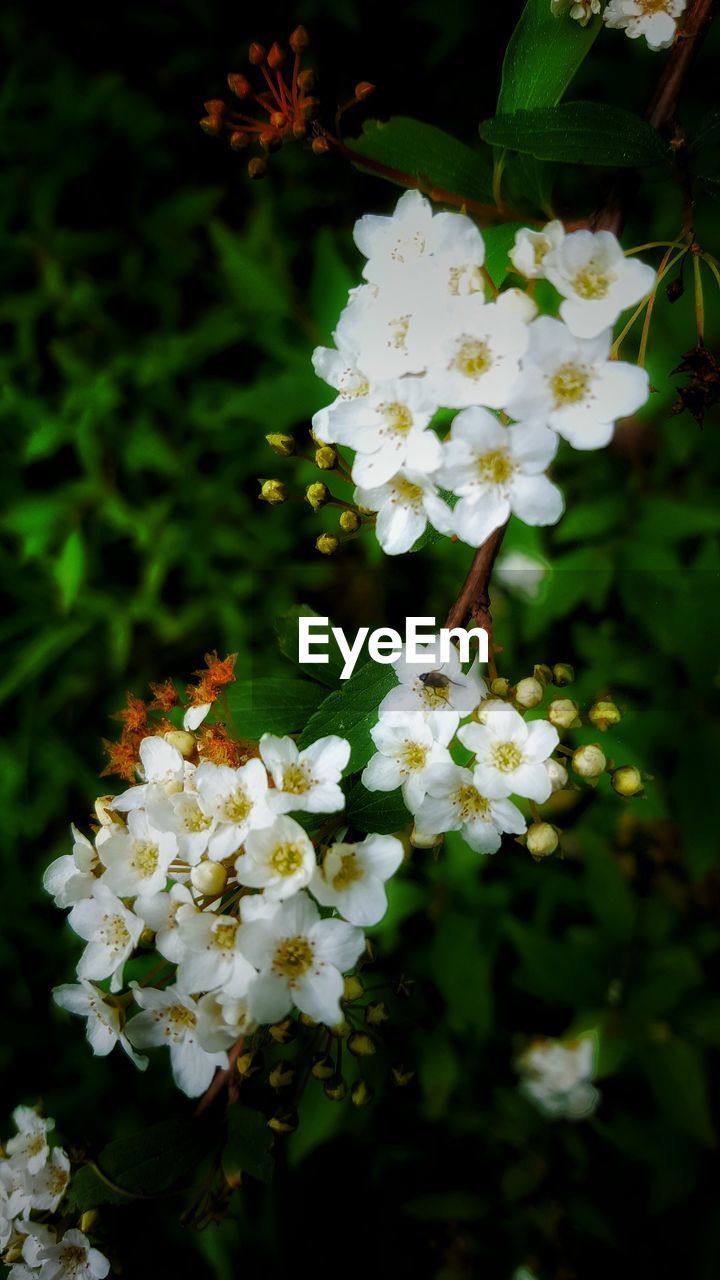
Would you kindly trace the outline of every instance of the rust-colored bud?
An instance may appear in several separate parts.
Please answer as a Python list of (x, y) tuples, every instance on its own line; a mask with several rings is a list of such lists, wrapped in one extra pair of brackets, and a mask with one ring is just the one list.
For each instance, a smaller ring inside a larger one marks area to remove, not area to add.
[(317, 79), (314, 69), (307, 69), (300, 72), (297, 79), (297, 83), (300, 90), (304, 93), (311, 92), (315, 87)]
[(246, 98), (252, 94), (252, 87), (247, 77), (240, 73), (230, 73), (227, 77), (227, 83), (232, 93), (241, 100)]
[(282, 139), (275, 129), (265, 129), (259, 135), (259, 141), (264, 150), (269, 152), (278, 150), (282, 145)]
[(369, 82), (364, 81), (357, 84), (355, 88), (355, 98), (359, 101), (363, 101), (370, 97), (375, 91), (375, 86)]
[(241, 151), (247, 148), (249, 141), (248, 135), (238, 130), (232, 133), (229, 140), (231, 148), (235, 151)]
[(290, 48), (294, 53), (299, 54), (305, 51), (310, 46), (310, 38), (308, 32), (302, 25), (298, 25), (292, 33), (289, 39)]
[(227, 108), (225, 102), (221, 99), (212, 99), (214, 100), (209, 100), (204, 103), (204, 110), (211, 116), (216, 116), (220, 117), (224, 116)]
[(314, 139), (312, 143), (312, 150), (315, 155), (326, 155), (331, 150), (330, 144), (326, 138), (321, 136)]
[(298, 140), (299, 140), (305, 137), (307, 133), (307, 125), (303, 120), (298, 120), (294, 122), (292, 129), (293, 137)]
[(263, 62), (265, 60), (266, 52), (263, 46), (257, 42), (253, 42), (250, 46), (248, 55), (250, 63), (255, 66), (260, 66)]
[(268, 64), (272, 70), (277, 70), (282, 66), (286, 59), (286, 53), (278, 42), (274, 42), (268, 52), (267, 59)]
[(256, 180), (264, 177), (267, 171), (267, 162), (261, 157), (253, 157), (248, 164), (248, 174), (251, 179)]
[(270, 122), (274, 129), (280, 130), (285, 126), (286, 118), (283, 112), (277, 111), (270, 116)]
[(312, 120), (316, 114), (319, 106), (319, 100), (314, 97), (306, 97), (301, 104), (301, 109), (304, 120)]
[(209, 136), (216, 137), (220, 135), (222, 128), (220, 120), (216, 117), (206, 116), (199, 121), (200, 128)]

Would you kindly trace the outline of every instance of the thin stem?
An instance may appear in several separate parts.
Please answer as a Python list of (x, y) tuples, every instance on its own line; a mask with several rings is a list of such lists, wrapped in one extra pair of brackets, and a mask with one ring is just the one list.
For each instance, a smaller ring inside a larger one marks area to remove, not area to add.
[(698, 253), (693, 253), (693, 264), (695, 295), (695, 311), (698, 342), (698, 346), (704, 346), (704, 334), (705, 316), (703, 287), (701, 275), (701, 268), (700, 259)]
[(700, 256), (710, 269), (714, 276), (719, 288), (720, 288), (720, 271), (716, 262), (712, 255), (704, 251), (701, 251)]
[(507, 522), (499, 528), (495, 530), (478, 549), (466, 579), (449, 613), (445, 625), (449, 629), (460, 626), (469, 615), (488, 634), (488, 665), (491, 678), (495, 678), (497, 674), (494, 655), (489, 592), (490, 581), (494, 565), (507, 528)]

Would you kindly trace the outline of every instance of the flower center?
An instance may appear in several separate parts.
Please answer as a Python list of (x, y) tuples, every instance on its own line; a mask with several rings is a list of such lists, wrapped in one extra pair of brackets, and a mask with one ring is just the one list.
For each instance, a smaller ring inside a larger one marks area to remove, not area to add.
[(341, 891), (347, 888), (352, 884), (364, 878), (365, 873), (364, 869), (358, 862), (355, 851), (342, 854), (339, 868), (332, 878), (332, 887), (337, 891)]
[(425, 251), (426, 245), (425, 237), (417, 230), (412, 236), (397, 240), (391, 251), (390, 258), (399, 263), (411, 262), (420, 258)]
[(368, 394), (370, 388), (368, 380), (356, 369), (349, 367), (343, 371), (339, 381), (338, 391), (343, 399), (352, 399), (363, 396)]
[(473, 784), (467, 784), (460, 787), (454, 795), (453, 802), (457, 808), (460, 819), (464, 822), (476, 817), (485, 817), (489, 811), (489, 801), (481, 795)]
[(545, 237), (536, 237), (533, 242), (533, 253), (534, 263), (536, 267), (540, 267), (550, 249), (550, 241)]
[(211, 824), (212, 819), (202, 811), (197, 803), (191, 803), (185, 807), (183, 814), (183, 825), (188, 832), (195, 833), (202, 831), (208, 828)]
[(186, 1029), (195, 1027), (197, 1021), (196, 1016), (193, 1011), (182, 1005), (175, 1005), (169, 1007), (165, 1012), (167, 1023), (166, 1035), (182, 1035), (183, 1031)]
[(46, 1145), (46, 1140), (44, 1134), (37, 1134), (26, 1143), (25, 1152), (30, 1157), (41, 1154), (44, 1150)]
[(413, 417), (409, 409), (404, 405), (398, 402), (389, 402), (378, 405), (378, 412), (384, 417), (387, 429), (394, 434), (406, 435), (413, 427)]
[(156, 846), (149, 843), (138, 843), (134, 845), (133, 858), (133, 864), (135, 868), (141, 876), (146, 877), (152, 876), (157, 869), (158, 865), (158, 850)]
[(565, 404), (572, 404), (584, 399), (587, 393), (591, 376), (589, 368), (568, 362), (559, 367), (549, 381), (556, 408), (560, 408)]
[(398, 476), (392, 481), (393, 491), (393, 501), (415, 505), (419, 505), (422, 499), (423, 491), (421, 487), (411, 482), (404, 477)]
[(285, 843), (277, 846), (271, 855), (270, 864), (277, 873), (282, 876), (289, 876), (293, 874), (303, 865), (303, 855), (298, 846), (292, 843)]
[(63, 1169), (56, 1166), (51, 1166), (47, 1175), (50, 1189), (53, 1194), (56, 1195), (64, 1191), (69, 1181), (69, 1173)]
[(484, 291), (484, 283), (481, 268), (475, 264), (465, 264), (450, 268), (448, 285), (450, 293), (454, 296), (465, 296)]
[(425, 767), (428, 752), (427, 748), (417, 743), (407, 742), (404, 745), (400, 754), (400, 761), (407, 771), (421, 770)]
[(668, 0), (636, 0), (642, 10), (646, 14), (652, 14), (660, 12), (668, 12), (669, 8)]
[(284, 768), (282, 789), (287, 793), (294, 795), (301, 795), (306, 793), (311, 787), (311, 780), (302, 766), (298, 764), (290, 764)]
[(293, 938), (282, 939), (276, 949), (273, 964), (275, 971), (293, 981), (302, 976), (312, 966), (314, 953), (312, 943), (306, 937), (298, 936)]
[(501, 486), (507, 483), (513, 475), (515, 467), (505, 450), (495, 450), (476, 458), (476, 468), (479, 479), (484, 483)]
[(518, 747), (512, 742), (505, 742), (495, 746), (492, 755), (492, 763), (500, 772), (511, 772), (518, 768), (522, 763), (522, 754)]
[(239, 824), (246, 820), (252, 809), (252, 804), (245, 791), (240, 788), (225, 800), (222, 812), (224, 818), (231, 823)]
[(449, 684), (437, 687), (418, 681), (415, 687), (431, 705), (444, 704), (449, 702), (450, 691)]
[(575, 291), (579, 297), (585, 300), (594, 300), (606, 297), (615, 278), (613, 274), (603, 270), (599, 263), (594, 259), (590, 259), (587, 264), (576, 273), (571, 282)]
[(219, 923), (215, 928), (213, 932), (214, 945), (219, 949), (226, 950), (232, 950), (235, 944), (238, 927), (237, 921), (229, 921), (225, 923)]
[(450, 366), (468, 378), (477, 379), (484, 375), (492, 365), (493, 361), (490, 349), (487, 343), (477, 339), (466, 337), (460, 343)]
[(131, 936), (121, 916), (104, 915), (102, 919), (99, 931), (100, 940), (112, 950), (119, 951), (125, 948), (131, 941)]
[(87, 1252), (82, 1246), (76, 1245), (71, 1245), (63, 1248), (60, 1253), (59, 1260), (64, 1271), (72, 1275), (78, 1275), (81, 1271), (85, 1272), (87, 1265)]

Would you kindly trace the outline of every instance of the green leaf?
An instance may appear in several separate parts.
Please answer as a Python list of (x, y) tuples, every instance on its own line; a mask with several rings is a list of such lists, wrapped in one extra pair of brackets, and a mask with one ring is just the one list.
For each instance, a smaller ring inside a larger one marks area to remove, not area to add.
[[(338, 685), (345, 661), (331, 632), (326, 649), (329, 660), (327, 664), (301, 663), (298, 656), (299, 640), (299, 618), (318, 618), (317, 613), (307, 605), (297, 605), (275, 620), (275, 627), (281, 652), (308, 674), (312, 679), (332, 688)], [(325, 646), (318, 647), (318, 653), (324, 652)], [(328, 623), (328, 632), (332, 624)]]
[(503, 64), (501, 88), (497, 106), (498, 114), (557, 105), (591, 47), (602, 25), (602, 18), (598, 14), (584, 27), (574, 21), (552, 15), (550, 0), (528, 0), (508, 45)]
[(86, 566), (86, 555), (84, 538), (81, 530), (77, 527), (69, 535), (56, 561), (54, 571), (55, 579), (60, 590), (61, 606), (64, 612), (68, 611), (77, 598), (85, 578)]
[(483, 229), (483, 238), (485, 245), (485, 267), (494, 284), (499, 288), (511, 268), (509, 257), (509, 251), (513, 245), (517, 231), (525, 224), (519, 222), (511, 222)]
[(94, 1163), (82, 1166), (72, 1181), (70, 1195), (77, 1208), (84, 1211), (106, 1203), (121, 1204), (133, 1199), (159, 1196), (190, 1180), (199, 1163), (207, 1156), (217, 1142), (217, 1128), (206, 1123), (170, 1120), (144, 1129), (140, 1132), (111, 1142), (102, 1150)]
[(643, 1065), (662, 1112), (680, 1129), (704, 1145), (713, 1145), (714, 1131), (709, 1104), (707, 1074), (703, 1054), (687, 1041), (674, 1038), (664, 1043), (654, 1044), (643, 1055)]
[(304, 728), (323, 698), (323, 689), (320, 685), (298, 678), (261, 677), (251, 680), (240, 680), (228, 688), (227, 702), (237, 731), (241, 737), (257, 740), (266, 732), (281, 734), (295, 733)]
[(501, 114), (480, 124), (480, 135), (494, 146), (531, 155), (541, 160), (606, 167), (639, 167), (659, 162), (667, 157), (667, 149), (658, 132), (639, 116), (618, 107), (592, 102), (568, 102), (558, 106)]
[(349, 820), (363, 832), (378, 834), (392, 834), (407, 826), (411, 821), (411, 816), (405, 806), (400, 789), (392, 792), (369, 792), (359, 780), (352, 788), (347, 797), (345, 812)]
[(328, 696), (309, 720), (298, 741), (300, 747), (306, 747), (324, 735), (337, 734), (347, 739), (352, 747), (348, 772), (354, 772), (364, 767), (375, 749), (369, 732), (377, 721), (379, 703), (397, 680), (393, 667), (370, 661), (356, 671), (342, 687)]
[(263, 1115), (258, 1111), (235, 1104), (229, 1110), (227, 1118), (228, 1134), (222, 1155), (223, 1170), (231, 1184), (235, 1184), (243, 1173), (251, 1176), (264, 1183), (271, 1182), (274, 1168), (273, 1141)]
[(445, 192), (483, 203), (493, 203), (490, 158), (435, 127), (407, 117), (397, 116), (386, 122), (371, 119), (364, 123), (362, 136), (348, 140), (347, 145), (358, 167), (363, 168), (362, 157), (366, 156), (394, 171), (394, 176), (387, 176), (399, 185), (408, 185), (407, 178), (416, 180), (422, 190)]
[(697, 132), (690, 142), (690, 152), (694, 153), (720, 143), (720, 107), (716, 107), (709, 111), (702, 121)]

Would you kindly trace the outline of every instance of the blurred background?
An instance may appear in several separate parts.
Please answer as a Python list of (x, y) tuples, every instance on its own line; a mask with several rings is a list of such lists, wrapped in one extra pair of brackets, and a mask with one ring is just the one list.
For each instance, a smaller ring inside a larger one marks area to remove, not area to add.
[[(6, 0), (0, 20), (3, 44), (0, 340), (2, 446), (0, 556), (5, 604), (0, 630), (2, 875), (3, 1111), (41, 1096), (66, 1140), (100, 1142), (186, 1108), (158, 1054), (143, 1077), (125, 1059), (93, 1060), (78, 1025), (50, 1008), (50, 987), (70, 979), (78, 947), (40, 887), (44, 865), (67, 847), (68, 823), (87, 824), (116, 710), (128, 689), (142, 697), (150, 680), (191, 674), (207, 650), (238, 651), (243, 675), (280, 669), (272, 621), (292, 604), (306, 602), (347, 627), (401, 623), (407, 613), (447, 614), (473, 553), (446, 541), (408, 558), (384, 559), (371, 539), (353, 541), (331, 560), (314, 553), (314, 538), (334, 521), (298, 500), (272, 510), (257, 502), (257, 477), (280, 476), (299, 494), (313, 473), (273, 457), (265, 432), (303, 430), (328, 395), (310, 368), (311, 348), (327, 340), (360, 266), (350, 230), (360, 212), (390, 210), (398, 190), (298, 146), (274, 157), (265, 181), (249, 183), (243, 159), (198, 129), (203, 100), (224, 95), (226, 72), (243, 69), (249, 40), (285, 40), (299, 20), (310, 29), (324, 100), (331, 109), (363, 78), (379, 86), (366, 116), (415, 115), (473, 143), (479, 121), (494, 111), (502, 53), (522, 5), (418, 0), (389, 7), (373, 0), (313, 0), (248, 9), (214, 0), (54, 6)], [(196, 1236), (179, 1226), (177, 1201), (106, 1211), (106, 1234), (128, 1276), (285, 1274), (292, 1264), (352, 1274), (503, 1279), (527, 1265), (540, 1280), (671, 1274), (710, 1280), (718, 1274), (720, 1227), (711, 1190), (717, 1171), (720, 925), (716, 792), (720, 551), (718, 413), (672, 415), (681, 356), (696, 343), (690, 269), (684, 295), (671, 306), (660, 292), (647, 360), (656, 394), (606, 451), (581, 455), (562, 445), (555, 471), (569, 510), (553, 531), (511, 527), (493, 601), (501, 672), (517, 680), (539, 662), (573, 662), (579, 678), (568, 694), (583, 701), (612, 693), (625, 718), (602, 742), (618, 763), (636, 762), (652, 776), (644, 798), (625, 804), (604, 787), (557, 810), (565, 857), (535, 864), (520, 845), (484, 862), (452, 840), (438, 862), (421, 854), (400, 881), (377, 942), (384, 966), (411, 979), (399, 1048), (414, 1080), (361, 1113), (309, 1093), (274, 1189), (247, 1187), (232, 1221)], [(526, 1040), (602, 1021), (606, 1026), (598, 1115), (584, 1123), (547, 1122), (517, 1092), (512, 1058)], [(606, 30), (571, 93), (642, 110), (664, 57)], [(675, 236), (682, 214), (671, 182), (647, 189), (628, 222), (625, 244)], [(696, 129), (714, 100), (715, 30), (690, 81), (682, 118)], [(595, 206), (607, 176), (588, 170), (562, 178), (561, 211), (580, 218)], [(711, 202), (697, 209), (700, 243), (715, 251)], [(707, 275), (707, 344), (717, 343), (719, 306)]]

